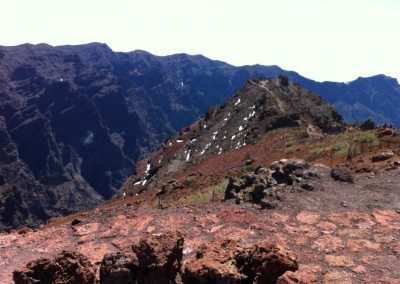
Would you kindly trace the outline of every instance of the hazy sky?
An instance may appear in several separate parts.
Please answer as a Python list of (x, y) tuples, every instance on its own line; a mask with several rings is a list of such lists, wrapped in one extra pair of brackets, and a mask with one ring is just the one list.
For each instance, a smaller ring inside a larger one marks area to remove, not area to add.
[(277, 65), (317, 80), (350, 81), (359, 76), (369, 76), (382, 73), (400, 79), (400, 0), (364, 0), (360, 1), (348, 0), (310, 0), (306, 1), (296, 0), (147, 0), (95, 0), (0, 0), (0, 45), (15, 45), (23, 43), (48, 43), (54, 45), (87, 43), (95, 41), (106, 43), (115, 51), (127, 51), (142, 49), (158, 55), (165, 55), (182, 52), (193, 54), (202, 54), (213, 59), (218, 59), (236, 65), (256, 64)]

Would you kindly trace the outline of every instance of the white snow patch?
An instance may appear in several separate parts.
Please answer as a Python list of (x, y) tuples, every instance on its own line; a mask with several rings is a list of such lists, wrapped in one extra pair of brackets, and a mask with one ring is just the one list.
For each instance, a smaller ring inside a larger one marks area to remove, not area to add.
[(143, 180), (140, 180), (136, 182), (135, 181), (134, 185), (138, 185), (143, 182), (141, 181)]
[(249, 115), (249, 117), (253, 117), (255, 115), (255, 111), (252, 111)]
[(237, 105), (241, 102), (241, 98), (239, 98), (235, 103), (235, 105)]
[(89, 130), (88, 130), (86, 135), (83, 139), (82, 141), (83, 145), (87, 146), (88, 145), (92, 144), (94, 139), (94, 135), (93, 131)]
[(146, 177), (151, 167), (151, 164), (149, 163), (147, 163), (145, 173), (145, 175)]
[(197, 141), (197, 139), (193, 139), (189, 142), (192, 143), (194, 142)]
[(243, 130), (244, 129), (243, 126), (240, 126), (239, 128), (239, 132)]
[(206, 149), (203, 149), (201, 153), (199, 154), (202, 155), (203, 155)]
[(172, 146), (172, 143), (170, 141), (169, 146)]
[(184, 83), (181, 81), (180, 83), (182, 88), (184, 85)]
[(245, 121), (248, 120), (248, 117), (245, 117), (244, 119)]
[(227, 121), (228, 119), (229, 118), (224, 118), (224, 121)]
[(236, 135), (233, 135), (231, 138), (231, 140), (235, 139)]
[(144, 186), (146, 184), (147, 180), (146, 179), (142, 181), (142, 186)]
[(186, 161), (189, 161), (190, 157), (190, 151), (189, 151), (186, 157)]
[(180, 139), (179, 139), (175, 141), (178, 143), (182, 143), (184, 141)]
[(208, 125), (204, 125), (203, 128), (206, 128), (207, 126)]

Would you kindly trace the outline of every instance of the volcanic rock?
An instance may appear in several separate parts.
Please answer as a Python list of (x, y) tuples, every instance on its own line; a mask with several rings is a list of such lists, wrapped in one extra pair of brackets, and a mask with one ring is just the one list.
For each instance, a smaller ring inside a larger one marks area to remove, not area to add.
[(314, 190), (318, 187), (313, 183), (304, 181), (317, 179), (321, 176), (314, 170), (313, 170), (309, 164), (303, 160), (297, 159), (282, 159), (271, 164), (269, 169), (258, 166), (253, 173), (249, 173), (242, 176), (241, 178), (231, 177), (225, 191), (225, 200), (235, 199), (237, 204), (245, 202), (250, 202), (260, 204), (262, 208), (272, 209), (277, 207), (277, 201), (282, 200), (281, 192), (286, 188), (293, 185), (297, 185), (302, 189), (310, 191)]
[(244, 283), (275, 283), (279, 276), (289, 270), (294, 271), (299, 269), (295, 258), (291, 252), (282, 249), (271, 243), (264, 241), (251, 247), (247, 246), (243, 246), (234, 241), (222, 241), (215, 244), (205, 245), (198, 250), (195, 257), (189, 260), (185, 263), (182, 278), (183, 283)]
[(390, 136), (394, 136), (396, 133), (396, 131), (392, 128), (385, 128), (383, 129), (378, 133), (378, 137)]
[(66, 283), (73, 284), (95, 284), (95, 270), (86, 257), (81, 254), (75, 252), (63, 251), (52, 260), (44, 258), (28, 263), (25, 269), (14, 271), (13, 278), (16, 284), (29, 284), (34, 283), (53, 284), (62, 284)]
[(372, 130), (376, 128), (376, 126), (375, 122), (374, 122), (370, 119), (369, 119), (365, 121), (360, 125), (360, 129), (363, 131), (367, 131)]
[(234, 241), (230, 240), (226, 240), (214, 244), (202, 245), (196, 252), (195, 257), (186, 261), (183, 268), (182, 279), (183, 283), (203, 284), (212, 283), (220, 284), (227, 283), (233, 283), (231, 284), (241, 283), (241, 279), (245, 276), (240, 274), (235, 264), (235, 253), (241, 249), (241, 246)]
[(378, 162), (387, 160), (395, 156), (395, 154), (391, 151), (385, 151), (387, 152), (382, 152), (376, 155), (372, 156), (372, 162)]
[(183, 254), (183, 246), (184, 240), (179, 232), (165, 232), (167, 233), (153, 234), (146, 238), (142, 238), (138, 244), (132, 247), (133, 251), (136, 255), (138, 260), (138, 266), (137, 279), (138, 283), (150, 283), (154, 284), (159, 283), (175, 283), (175, 279), (180, 271)]
[(126, 284), (135, 283), (138, 266), (138, 262), (136, 256), (132, 255), (128, 255), (119, 252), (115, 254), (109, 254), (105, 255), (102, 261), (100, 268), (100, 284)]
[(340, 166), (333, 168), (331, 171), (331, 175), (332, 179), (333, 179), (340, 182), (345, 182), (354, 183), (354, 178), (351, 172), (348, 168), (341, 166)]

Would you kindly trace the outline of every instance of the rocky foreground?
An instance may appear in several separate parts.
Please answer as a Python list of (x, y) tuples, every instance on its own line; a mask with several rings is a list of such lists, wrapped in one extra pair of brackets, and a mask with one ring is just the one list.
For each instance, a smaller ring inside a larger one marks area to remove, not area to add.
[[(37, 231), (23, 230), (0, 236), (0, 282), (11, 284), (14, 270), (27, 271), (26, 264), (39, 258), (53, 259), (64, 250), (73, 251), (84, 256), (90, 264), (90, 269), (96, 279), (100, 279), (104, 263), (118, 263), (116, 256), (136, 254), (137, 262), (133, 261), (132, 271), (140, 276), (140, 252), (139, 248), (149, 242), (148, 255), (159, 247), (151, 240), (165, 233), (179, 231), (184, 242), (181, 246), (182, 260), (175, 271), (185, 283), (201, 283), (199, 275), (209, 275), (203, 271), (210, 271), (217, 275), (228, 275), (239, 283), (251, 283), (256, 280), (248, 282), (242, 280), (251, 275), (232, 263), (240, 263), (237, 259), (233, 262), (239, 251), (256, 249), (258, 245), (286, 256), (284, 263), (293, 263), (283, 271), (279, 283), (400, 283), (400, 204), (399, 169), (384, 171), (372, 177), (345, 183), (331, 179), (331, 171), (327, 168), (318, 166), (314, 168), (320, 179), (312, 182), (320, 186), (313, 189), (304, 189), (287, 184), (274, 210), (260, 210), (260, 205), (249, 202), (237, 202), (233, 199), (225, 202), (186, 207), (172, 207), (162, 210), (134, 206), (133, 199), (126, 199), (125, 205), (97, 209), (91, 212), (82, 213), (56, 226), (47, 226)], [(208, 270), (198, 261), (203, 257), (207, 260)], [(193, 271), (189, 282), (185, 281), (188, 271)], [(168, 243), (174, 248), (175, 240)], [(229, 283), (224, 280), (218, 283)]]

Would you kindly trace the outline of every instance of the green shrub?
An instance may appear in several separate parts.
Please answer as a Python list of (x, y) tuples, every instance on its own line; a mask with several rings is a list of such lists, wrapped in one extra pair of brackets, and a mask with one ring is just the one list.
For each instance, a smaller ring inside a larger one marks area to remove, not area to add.
[(329, 147), (331, 151), (332, 151), (337, 155), (345, 155), (348, 151), (349, 147), (349, 143), (345, 142), (338, 142), (334, 144), (333, 144)]
[(191, 194), (186, 195), (179, 198), (179, 202), (183, 204), (201, 204), (210, 203), (212, 200), (213, 192), (214, 192), (216, 200), (220, 200), (224, 198), (225, 191), (226, 187), (228, 184), (228, 179), (223, 179), (221, 182), (212, 187), (210, 187), (204, 190), (199, 190)]
[(356, 142), (367, 144), (370, 146), (377, 146), (379, 143), (378, 138), (376, 134), (372, 132), (368, 132), (364, 133), (361, 133), (356, 136), (354, 140)]
[(325, 147), (315, 147), (317, 148), (313, 148), (309, 150), (309, 153), (314, 156), (322, 156), (328, 153), (329, 151), (330, 153), (330, 149)]

